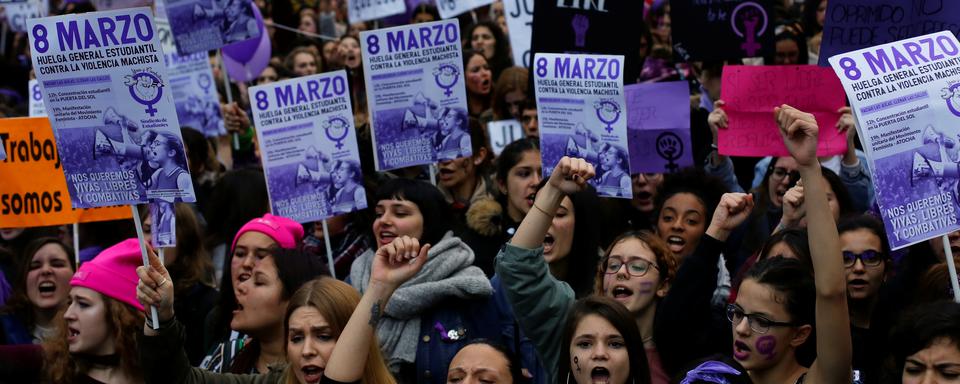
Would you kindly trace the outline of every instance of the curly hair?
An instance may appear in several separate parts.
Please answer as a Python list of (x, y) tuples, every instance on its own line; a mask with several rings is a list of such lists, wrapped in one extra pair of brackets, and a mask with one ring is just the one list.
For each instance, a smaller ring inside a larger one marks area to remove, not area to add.
[[(656, 260), (656, 266), (660, 274), (660, 284), (668, 284), (675, 279), (679, 266), (679, 261), (674, 253), (669, 249), (664, 241), (654, 234), (645, 230), (630, 230), (621, 234), (612, 241), (605, 251), (603, 258), (609, 257), (614, 247), (623, 242), (630, 239), (635, 239), (640, 241), (653, 252)], [(603, 295), (603, 280), (605, 273), (601, 265), (598, 265), (595, 276), (595, 294)]]
[[(144, 314), (136, 308), (107, 296), (97, 293), (103, 301), (105, 308), (105, 322), (113, 338), (115, 351), (119, 358), (119, 368), (129, 377), (140, 378), (142, 374), (139, 357), (139, 350), (136, 335), (142, 332), (144, 321)], [(43, 344), (45, 355), (43, 372), (51, 382), (68, 384), (73, 382), (75, 378), (84, 374), (90, 369), (91, 364), (89, 360), (83, 356), (70, 353), (67, 341), (68, 335), (68, 330), (64, 316), (66, 308), (56, 315), (57, 323), (57, 335)]]
[(703, 205), (705, 209), (705, 223), (710, 223), (715, 209), (723, 194), (727, 192), (727, 188), (720, 179), (707, 175), (701, 168), (684, 168), (678, 172), (665, 175), (663, 183), (658, 188), (655, 201), (655, 217), (659, 217), (661, 208), (668, 199), (677, 194), (686, 193), (694, 195)]

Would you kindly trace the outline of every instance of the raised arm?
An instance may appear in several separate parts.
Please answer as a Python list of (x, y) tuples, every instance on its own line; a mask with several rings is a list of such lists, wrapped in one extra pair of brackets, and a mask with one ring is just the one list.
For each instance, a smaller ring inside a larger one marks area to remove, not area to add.
[(418, 273), (427, 260), (427, 253), (430, 248), (429, 243), (421, 247), (417, 239), (403, 236), (377, 250), (372, 266), (372, 273), (370, 281), (358, 305), (340, 335), (324, 371), (324, 377), (340, 382), (352, 382), (359, 381), (363, 374), (371, 344), (375, 342), (375, 328), (382, 312), (395, 289)]
[(540, 247), (564, 196), (575, 193), (586, 187), (587, 181), (595, 175), (594, 167), (583, 159), (563, 157), (557, 164), (547, 183), (537, 194), (532, 208), (522, 221), (510, 243), (510, 244), (521, 248), (532, 249)]
[(813, 115), (784, 105), (775, 109), (776, 119), (788, 150), (798, 163), (804, 190), (804, 202), (808, 226), (809, 242), (815, 275), (816, 293), (816, 333), (817, 357), (808, 374), (807, 381), (813, 383), (841, 383), (850, 381), (852, 351), (844, 272), (837, 229), (827, 202), (826, 189), (816, 154), (818, 135), (818, 125)]

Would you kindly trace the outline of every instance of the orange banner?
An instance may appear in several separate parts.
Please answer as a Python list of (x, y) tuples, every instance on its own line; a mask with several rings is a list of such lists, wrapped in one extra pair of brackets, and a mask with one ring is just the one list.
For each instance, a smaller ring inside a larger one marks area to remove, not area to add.
[(0, 228), (48, 226), (74, 223), (124, 219), (132, 218), (129, 206), (109, 207), (90, 209), (73, 209), (51, 126), (47, 117), (42, 118), (12, 118), (0, 119), (0, 142), (6, 153), (6, 158), (0, 162)]

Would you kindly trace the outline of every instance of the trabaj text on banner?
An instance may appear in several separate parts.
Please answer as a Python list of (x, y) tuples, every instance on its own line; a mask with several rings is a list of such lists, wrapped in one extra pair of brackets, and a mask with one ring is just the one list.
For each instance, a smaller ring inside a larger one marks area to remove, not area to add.
[(123, 219), (130, 218), (131, 210), (126, 206), (83, 209), (72, 209), (69, 202), (69, 194), (50, 122), (45, 116), (36, 118), (14, 118), (0, 119), (0, 174), (3, 180), (0, 184), (0, 228), (33, 227), (60, 225), (74, 223)]
[(272, 212), (277, 215), (287, 217), (302, 223), (315, 222), (337, 215), (353, 212), (367, 207), (366, 196), (362, 181), (362, 173), (345, 70), (340, 70), (253, 87), (249, 91), (268, 189)]
[(160, 16), (158, 11), (158, 17), (154, 20), (164, 54), (164, 62), (168, 70), (170, 91), (172, 93), (178, 118), (181, 126), (199, 131), (207, 137), (215, 137), (227, 134), (220, 108), (219, 97), (207, 51), (184, 55), (178, 54), (173, 41), (173, 37), (168, 21)]
[(402, 13), (406, 10), (406, 6), (403, 0), (348, 0), (347, 6), (349, 22), (354, 23), (379, 19)]
[(376, 170), (382, 171), (411, 166), (434, 163), (438, 161), (472, 156), (467, 105), (458, 20), (441, 21), (361, 32), (361, 45), (374, 151)]
[(533, 71), (539, 121), (544, 179), (550, 176), (554, 166), (562, 156), (582, 158), (594, 165), (597, 176), (590, 181), (600, 196), (626, 198), (632, 197), (623, 80), (624, 56), (563, 54), (539, 54), (535, 55)]
[(28, 22), (33, 64), (57, 142), (73, 206), (78, 208), (145, 203), (150, 199), (192, 202), (195, 198), (165, 67), (149, 8), (130, 9), (33, 19)]
[(858, 134), (863, 140), (865, 152), (870, 163), (880, 211), (892, 249), (897, 249), (960, 229), (957, 214), (960, 203), (958, 199), (960, 132), (960, 43), (950, 31), (943, 31), (833, 56), (829, 61), (843, 85), (858, 122)]

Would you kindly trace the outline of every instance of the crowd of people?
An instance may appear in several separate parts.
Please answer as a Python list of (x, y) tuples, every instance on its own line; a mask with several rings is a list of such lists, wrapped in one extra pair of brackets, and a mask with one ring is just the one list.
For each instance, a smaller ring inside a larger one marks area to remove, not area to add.
[[(960, 252), (960, 232), (892, 252), (876, 207), (874, 188), (849, 107), (840, 109), (836, 128), (847, 136), (847, 150), (839, 156), (817, 157), (820, 126), (813, 115), (785, 104), (769, 112), (790, 155), (764, 158), (730, 157), (717, 152), (718, 135), (731, 123), (719, 94), (724, 65), (816, 64), (827, 0), (776, 0), (776, 54), (769, 58), (722, 62), (680, 62), (672, 50), (669, 1), (654, 1), (642, 22), (641, 47), (642, 75), (626, 82), (686, 81), (690, 86), (691, 131), (695, 166), (672, 173), (638, 173), (621, 177), (632, 188), (632, 199), (600, 198), (589, 182), (600, 173), (582, 158), (564, 157), (555, 164), (542, 164), (536, 101), (528, 86), (530, 74), (512, 55), (502, 1), (460, 15), (471, 156), (385, 172), (374, 171), (359, 33), (397, 21), (348, 23), (346, 0), (256, 0), (274, 47), (271, 62), (252, 83), (217, 83), (222, 96), (229, 87), (237, 101), (220, 103), (227, 130), (240, 137), (207, 138), (191, 127), (181, 128), (197, 203), (175, 203), (176, 247), (149, 251), (149, 265), (143, 265), (140, 241), (149, 242), (153, 223), (145, 209), (142, 214), (144, 238), (140, 240), (131, 220), (85, 223), (75, 232), (66, 227), (0, 228), (0, 382), (111, 383), (654, 383), (779, 383), (960, 383), (960, 304), (955, 304), (945, 255)], [(340, 69), (347, 70), (362, 162), (343, 167), (357, 183), (355, 198), (366, 197), (365, 207), (321, 222), (304, 224), (272, 214), (245, 90), (250, 86)], [(32, 77), (26, 33), (6, 34), (0, 84), (0, 117), (25, 116), (26, 82)], [(489, 121), (518, 119), (525, 135), (495, 154), (485, 127)], [(427, 1), (411, 9), (402, 22), (416, 23), (440, 20), (437, 8)], [(95, 11), (95, 6), (83, 1), (51, 1), (51, 15)], [(541, 176), (544, 165), (554, 166), (550, 176)], [(217, 55), (210, 55), (218, 79)]]

